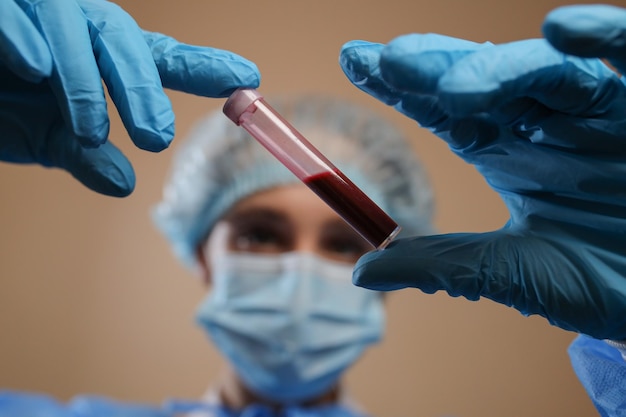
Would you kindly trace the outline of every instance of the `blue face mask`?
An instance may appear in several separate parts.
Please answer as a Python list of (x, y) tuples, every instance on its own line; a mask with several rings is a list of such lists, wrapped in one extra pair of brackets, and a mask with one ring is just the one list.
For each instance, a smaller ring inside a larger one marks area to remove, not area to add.
[(289, 403), (305, 400), (321, 394), (333, 386), (343, 371), (357, 360), (367, 346), (380, 340), (384, 325), (384, 316), (381, 295), (376, 292), (356, 287), (351, 283), (352, 267), (345, 264), (327, 261), (313, 255), (304, 253), (292, 253), (280, 255), (265, 255), (224, 253), (212, 262), (213, 290), (198, 308), (196, 319), (207, 332), (221, 353), (226, 356), (248, 388), (267, 399)]

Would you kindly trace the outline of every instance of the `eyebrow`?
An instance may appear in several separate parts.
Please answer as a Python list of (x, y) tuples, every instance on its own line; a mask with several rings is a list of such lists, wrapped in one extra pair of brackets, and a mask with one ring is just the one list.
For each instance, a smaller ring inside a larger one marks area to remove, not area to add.
[(274, 209), (259, 207), (252, 207), (236, 211), (228, 215), (225, 220), (232, 222), (240, 222), (261, 220), (271, 222), (280, 222), (285, 221), (286, 217), (284, 213)]

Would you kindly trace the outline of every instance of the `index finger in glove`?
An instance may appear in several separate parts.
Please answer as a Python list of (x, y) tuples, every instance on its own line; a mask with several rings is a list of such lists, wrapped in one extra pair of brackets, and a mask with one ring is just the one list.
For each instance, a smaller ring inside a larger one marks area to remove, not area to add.
[(243, 87), (252, 88), (258, 87), (260, 82), (260, 73), (254, 63), (238, 55), (231, 52), (214, 48), (183, 44), (172, 38), (162, 34), (144, 31), (144, 38), (150, 49), (161, 78), (164, 87), (197, 95), (216, 98), (229, 96), (235, 89)]
[(383, 79), (380, 68), (381, 55), (386, 45), (364, 41), (351, 41), (344, 45), (340, 54), (340, 64), (346, 76), (356, 87), (384, 103), (392, 106), (400, 112), (415, 120), (422, 126), (432, 128), (445, 124), (447, 117), (438, 105), (437, 97), (404, 92), (394, 88)]
[(607, 58), (622, 74), (626, 74), (626, 9), (608, 5), (578, 5), (557, 8), (547, 15), (542, 28), (545, 37), (554, 47), (565, 53), (585, 57)]
[(32, 23), (14, 1), (1, 1), (0, 6), (0, 59), (12, 72), (28, 81), (39, 82), (43, 78), (50, 76), (52, 69), (52, 58), (46, 43)]
[(343, 45), (340, 52), (339, 63), (344, 73), (350, 81), (358, 88), (374, 97), (384, 103), (390, 105), (394, 105), (399, 102), (402, 98), (403, 93), (387, 84), (383, 79), (380, 70), (380, 60), (381, 54), (384, 48), (383, 44), (369, 42), (358, 40), (354, 40)]
[(149, 48), (145, 41), (142, 31), (130, 15), (113, 3), (94, 0), (81, 0), (81, 7), (89, 21), (93, 49), (101, 76), (105, 83), (127, 131), (136, 146), (149, 151), (160, 151), (168, 147), (174, 137), (174, 115), (170, 101), (163, 89), (160, 77)]

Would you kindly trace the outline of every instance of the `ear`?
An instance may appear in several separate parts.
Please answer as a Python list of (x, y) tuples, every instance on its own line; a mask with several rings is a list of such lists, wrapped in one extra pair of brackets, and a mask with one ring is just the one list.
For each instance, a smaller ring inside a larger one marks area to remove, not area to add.
[(210, 259), (208, 259), (208, 255), (203, 243), (196, 248), (196, 259), (198, 263), (198, 271), (203, 283), (208, 287), (211, 283), (211, 274), (209, 265), (210, 263)]

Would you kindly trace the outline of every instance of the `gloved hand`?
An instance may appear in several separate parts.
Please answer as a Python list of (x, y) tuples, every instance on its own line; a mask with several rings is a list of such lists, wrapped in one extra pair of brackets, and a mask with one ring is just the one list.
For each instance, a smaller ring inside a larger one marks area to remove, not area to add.
[(174, 135), (174, 114), (163, 87), (209, 97), (225, 97), (238, 87), (258, 87), (260, 76), (254, 64), (230, 52), (211, 48), (186, 45), (164, 35), (142, 31), (131, 17), (115, 4), (102, 0), (2, 0), (0, 4), (0, 160), (19, 163), (33, 163), (65, 169), (89, 188), (106, 195), (123, 196), (130, 194), (134, 188), (135, 176), (130, 161), (108, 140), (109, 122), (102, 79), (131, 138), (140, 149), (158, 151), (167, 148)]
[[(484, 297), (515, 308), (526, 315), (539, 314), (555, 326), (601, 338), (626, 340), (626, 88), (622, 79), (598, 59), (583, 59), (561, 54), (542, 38), (499, 45), (481, 44), (443, 36), (415, 34), (400, 37), (385, 45), (353, 40), (342, 47), (340, 62), (348, 78), (359, 88), (410, 117), (448, 143), (453, 152), (476, 168), (505, 202), (511, 218), (500, 230), (476, 234), (465, 233), (411, 238), (395, 241), (387, 249), (364, 255), (356, 265), (353, 278), (356, 285), (378, 290), (393, 290), (414, 286), (429, 294), (444, 289), (448, 294), (475, 300)], [(611, 57), (620, 70), (626, 71), (626, 10), (581, 9), (560, 21), (561, 14), (552, 14), (546, 24), (547, 32), (554, 41), (560, 36), (560, 45), (578, 45), (578, 41), (568, 42), (564, 39), (581, 39), (573, 28), (589, 29), (587, 36), (596, 35), (598, 48), (585, 42), (579, 49)], [(597, 32), (598, 24), (606, 29)]]

